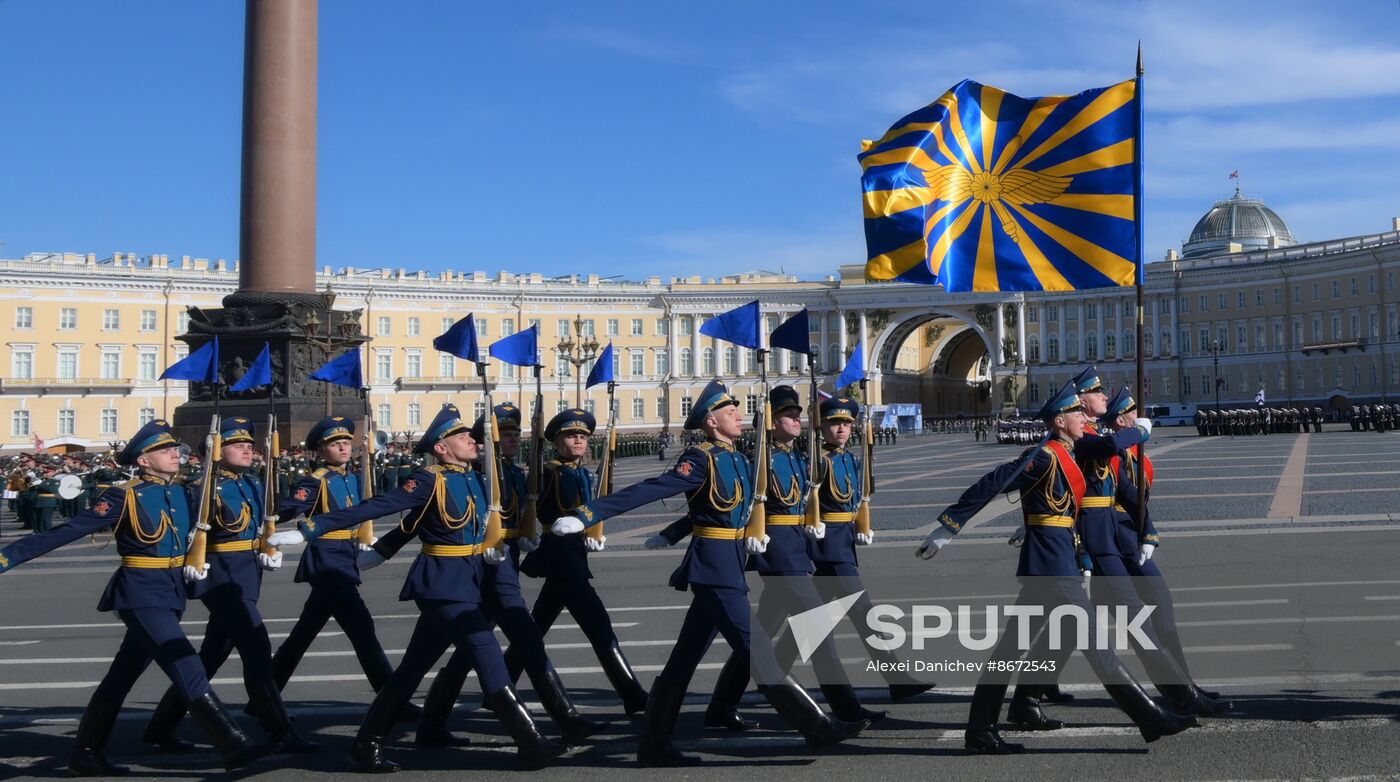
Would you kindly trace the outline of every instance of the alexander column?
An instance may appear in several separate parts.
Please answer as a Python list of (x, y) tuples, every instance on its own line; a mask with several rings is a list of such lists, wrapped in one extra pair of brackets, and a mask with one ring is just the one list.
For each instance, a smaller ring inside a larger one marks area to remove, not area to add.
[[(318, 0), (246, 0), (240, 235), (239, 290), (223, 299), (223, 310), (191, 310), (189, 333), (179, 337), (195, 350), (218, 335), (225, 393), (219, 405), (222, 415), (245, 415), (261, 425), (268, 413), (268, 387), (232, 395), (227, 392), (261, 351), (264, 343), (270, 344), (274, 378), (271, 391), (285, 445), (296, 445), (328, 408), (353, 418), (362, 414), (362, 404), (355, 391), (306, 379), (324, 361), (366, 341), (360, 326), (360, 311), (333, 311), (334, 293), (316, 291), (316, 212)], [(207, 429), (214, 402), (212, 385), (191, 382), (189, 400), (176, 409), (173, 422), (187, 442), (197, 442)]]

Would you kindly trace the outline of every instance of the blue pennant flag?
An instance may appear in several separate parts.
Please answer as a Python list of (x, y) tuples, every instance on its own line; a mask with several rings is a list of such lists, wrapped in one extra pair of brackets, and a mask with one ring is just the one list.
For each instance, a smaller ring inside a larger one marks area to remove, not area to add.
[(862, 346), (858, 343), (841, 373), (834, 381), (834, 388), (838, 390), (855, 384), (862, 380), (866, 377), (864, 366), (864, 352)]
[(241, 379), (231, 386), (230, 391), (235, 392), (245, 391), (272, 384), (272, 369), (270, 357), (270, 344), (265, 342), (264, 348), (247, 370)]
[(702, 324), (700, 330), (701, 334), (753, 349), (761, 349), (761, 320), (759, 310), (759, 301), (755, 300), (732, 310), (718, 315)]
[(813, 351), (810, 340), (809, 319), (808, 309), (804, 308), (774, 329), (769, 338), (770, 347), (774, 349), (782, 348), (802, 354), (809, 354)]
[(359, 389), (363, 388), (360, 357), (359, 349), (353, 349), (329, 361), (310, 375), (310, 379), (318, 380), (330, 383)]
[(595, 385), (614, 381), (614, 347), (611, 340), (606, 347), (598, 356), (585, 382), (585, 387), (590, 388)]
[(216, 384), (219, 380), (219, 344), (217, 335), (209, 342), (184, 358), (171, 365), (161, 374), (159, 379), (183, 380)]
[(433, 339), (433, 347), (439, 351), (445, 352), (466, 360), (478, 363), (482, 361), (473, 314), (468, 314), (465, 318), (456, 322), (444, 333)]
[(537, 365), (538, 353), (538, 325), (533, 325), (528, 329), (503, 338), (497, 341), (489, 346), (489, 354), (505, 363), (525, 367), (532, 367)]
[(864, 143), (860, 156), (867, 255), (866, 280), (940, 284), (948, 291), (1057, 291), (1134, 285), (1139, 273), (1141, 96), (1134, 79), (1068, 96), (1025, 98), (965, 79), (934, 102), (901, 118), (878, 140)]

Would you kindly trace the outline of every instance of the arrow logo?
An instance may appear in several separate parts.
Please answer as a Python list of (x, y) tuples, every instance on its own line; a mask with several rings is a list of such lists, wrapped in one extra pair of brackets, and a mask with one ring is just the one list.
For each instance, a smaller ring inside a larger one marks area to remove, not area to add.
[(856, 601), (864, 594), (864, 589), (860, 591), (791, 616), (787, 620), (802, 662), (806, 663), (819, 646), (828, 638)]

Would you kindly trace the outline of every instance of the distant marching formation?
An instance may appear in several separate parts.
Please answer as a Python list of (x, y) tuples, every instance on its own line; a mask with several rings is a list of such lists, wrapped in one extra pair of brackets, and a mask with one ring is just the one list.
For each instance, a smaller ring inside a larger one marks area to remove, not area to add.
[(1254, 407), (1219, 410), (1198, 410), (1195, 416), (1195, 426), (1200, 436), (1242, 436), (1290, 433), (1321, 432), (1323, 415), (1321, 407), (1278, 408)]
[[(398, 770), (383, 746), (396, 721), (417, 718), (419, 746), (450, 747), (468, 742), (447, 729), (459, 692), (474, 671), (487, 706), (514, 742), (521, 765), (538, 768), (603, 729), (580, 715), (546, 651), (544, 636), (566, 608), (582, 628), (626, 714), (642, 713), (636, 760), (643, 767), (677, 767), (700, 763), (671, 742), (690, 680), (716, 636), (729, 651), (703, 722), (707, 729), (742, 731), (756, 726), (737, 709), (751, 683), (812, 749), (847, 741), (887, 716), (866, 706), (846, 680), (830, 638), (813, 655), (826, 711), (790, 673), (773, 643), (785, 617), (762, 605), (751, 622), (746, 571), (752, 570), (799, 611), (861, 591), (852, 613), (863, 639), (872, 638), (856, 549), (874, 541), (872, 437), (848, 449), (857, 422), (869, 428), (871, 409), (838, 390), (865, 379), (859, 366), (843, 371), (835, 395), (821, 395), (814, 368), (807, 396), (808, 449), (794, 447), (803, 432), (803, 398), (792, 386), (766, 387), (750, 454), (735, 448), (744, 428), (740, 403), (717, 378), (695, 400), (684, 427), (702, 435), (665, 473), (617, 491), (611, 485), (616, 412), (606, 355), (589, 381), (609, 384), (609, 446), (596, 472), (582, 465), (597, 421), (587, 410), (566, 409), (544, 423), (537, 377), (528, 465), (518, 465), (524, 417), (520, 407), (486, 398), (486, 413), (471, 422), (451, 403), (439, 410), (412, 451), (430, 459), (398, 485), (375, 493), (373, 420), (331, 416), (313, 425), (305, 443), (322, 465), (299, 479), (284, 503), (277, 494), (276, 459), (252, 471), (254, 442), (278, 453), (275, 416), (260, 433), (249, 418), (213, 416), (198, 477), (180, 482), (180, 444), (162, 419), (141, 426), (116, 456), (139, 477), (110, 487), (67, 524), (23, 538), (0, 551), (0, 574), (87, 535), (110, 529), (121, 562), (98, 603), (126, 624), (126, 636), (82, 715), (68, 769), (79, 777), (126, 774), (103, 753), (127, 692), (153, 660), (172, 683), (143, 731), (144, 742), (164, 752), (188, 750), (177, 728), (187, 713), (232, 770), (270, 753), (311, 753), (320, 747), (295, 730), (281, 695), (306, 651), (331, 617), (345, 630), (374, 695), (349, 751), (359, 770), (380, 773)], [(917, 554), (931, 559), (997, 494), (1018, 491), (1024, 520), (1017, 576), (1043, 576), (1056, 586), (1051, 596), (1023, 594), (1023, 599), (1086, 606), (1095, 601), (1157, 606), (1149, 632), (1159, 652), (1139, 655), (1167, 706), (1156, 702), (1112, 653), (1091, 643), (1084, 653), (1109, 694), (1150, 742), (1231, 710), (1230, 704), (1193, 683), (1172, 614), (1170, 591), (1152, 555), (1161, 542), (1138, 495), (1137, 473), (1150, 485), (1154, 470), (1140, 449), (1152, 430), (1124, 388), (1109, 398), (1091, 367), (1049, 399), (1037, 416), (1048, 434), (1016, 460), (992, 471), (943, 512)], [(645, 542), (648, 549), (690, 542), (668, 585), (693, 595), (670, 656), (648, 690), (628, 663), (602, 600), (591, 583), (590, 555), (606, 548), (605, 521), (663, 498), (685, 494), (686, 516)], [(390, 664), (377, 637), (373, 613), (358, 590), (362, 574), (416, 541), (419, 547), (399, 596), (417, 607), (418, 621), (398, 666)], [(309, 586), (303, 613), (275, 655), (257, 605), (263, 574), (281, 568), (284, 547), (304, 545), (294, 580)], [(705, 333), (756, 350), (759, 368), (770, 346), (810, 352), (805, 310), (767, 336), (760, 331), (756, 303), (709, 321)], [(997, 732), (1010, 675), (989, 670), (973, 696), (964, 743), (971, 753), (1001, 754), (1018, 750)], [(1019, 681), (1007, 717), (1025, 730), (1061, 728), (1041, 705), (1069, 701), (1051, 676)], [(235, 649), (242, 660), (248, 712), (258, 721), (264, 740), (254, 742), (214, 692), (209, 679)], [(916, 697), (934, 686), (899, 672), (898, 657), (865, 641), (869, 658), (883, 664), (891, 701)], [(439, 349), (484, 364), (470, 315), (434, 342)], [(534, 329), (491, 344), (490, 356), (521, 366), (537, 365)], [(197, 653), (179, 623), (189, 598), (204, 601), (211, 618)], [(560, 739), (550, 738), (515, 687), (524, 672)], [(452, 652), (418, 711), (408, 700), (449, 647)], [(1070, 651), (1016, 650), (1004, 642), (993, 651), (994, 662), (1030, 655), (1067, 657)], [(358, 374), (336, 370), (338, 358), (312, 376), (333, 383)], [(403, 519), (382, 538), (375, 538), (371, 522), (387, 515)], [(532, 608), (521, 591), (521, 573), (542, 584)], [(355, 440), (364, 442), (360, 471), (351, 468)], [(504, 651), (492, 631), (498, 626), (510, 644)]]

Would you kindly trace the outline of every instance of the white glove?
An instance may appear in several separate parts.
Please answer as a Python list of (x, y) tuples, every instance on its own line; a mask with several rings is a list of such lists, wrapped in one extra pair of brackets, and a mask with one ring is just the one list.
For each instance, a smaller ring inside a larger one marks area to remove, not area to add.
[(1086, 593), (1090, 593), (1090, 583), (1093, 576), (1092, 571), (1081, 571), (1083, 588)]
[(518, 548), (522, 553), (530, 553), (535, 551), (539, 548), (540, 540), (538, 537), (521, 537), (516, 539)]
[(1146, 418), (1137, 418), (1135, 424), (1137, 427), (1143, 429), (1146, 435), (1150, 435), (1152, 430), (1153, 424), (1151, 420)]
[(268, 538), (268, 544), (275, 548), (305, 543), (306, 539), (302, 532), (298, 530), (290, 530), (275, 533)]
[(369, 544), (363, 543), (359, 543), (357, 544), (360, 551), (367, 551), (372, 550), (373, 545), (378, 541), (378, 537), (373, 537)]
[(1138, 565), (1141, 566), (1151, 559), (1156, 548), (1156, 544), (1150, 543), (1141, 543), (1140, 550), (1138, 557)]
[(483, 550), (483, 557), (487, 564), (494, 565), (498, 565), (505, 561), (507, 557), (507, 553), (504, 545), (490, 548)]
[(357, 557), (357, 567), (362, 571), (371, 569), (384, 563), (386, 559), (382, 554), (373, 549), (369, 549), (360, 553)]
[(872, 544), (873, 540), (873, 531), (869, 533), (856, 533), (855, 542), (857, 546), (867, 546)]
[(926, 538), (916, 551), (917, 556), (926, 560), (936, 556), (947, 543), (951, 541), (954, 535), (946, 526), (939, 524)]
[(258, 563), (263, 570), (271, 572), (280, 568), (282, 564), (283, 560), (282, 552), (278, 551), (271, 555), (261, 552), (257, 554)]
[(672, 545), (671, 541), (662, 534), (658, 533), (649, 537), (644, 544), (645, 548), (649, 550), (654, 550), (667, 548)]
[(802, 530), (814, 540), (819, 541), (824, 540), (825, 534), (825, 523), (818, 521), (816, 525), (812, 526), (802, 525)]
[(1024, 541), (1026, 534), (1026, 529), (1024, 525), (1021, 525), (1016, 528), (1008, 539), (1008, 544), (1010, 545), (1019, 547)]
[(583, 521), (577, 518), (565, 516), (557, 519), (551, 526), (551, 532), (556, 535), (567, 535), (582, 533), (586, 527)]
[(766, 552), (767, 546), (771, 539), (769, 535), (765, 534), (762, 538), (745, 537), (745, 547), (748, 554), (762, 554)]
[(183, 567), (183, 575), (184, 579), (187, 583), (204, 580), (208, 577), (209, 569), (207, 562), (202, 570), (198, 570), (192, 566), (187, 565)]
[(599, 552), (604, 550), (605, 547), (606, 537), (596, 538), (589, 536), (585, 536), (584, 539), (585, 548), (589, 551)]

